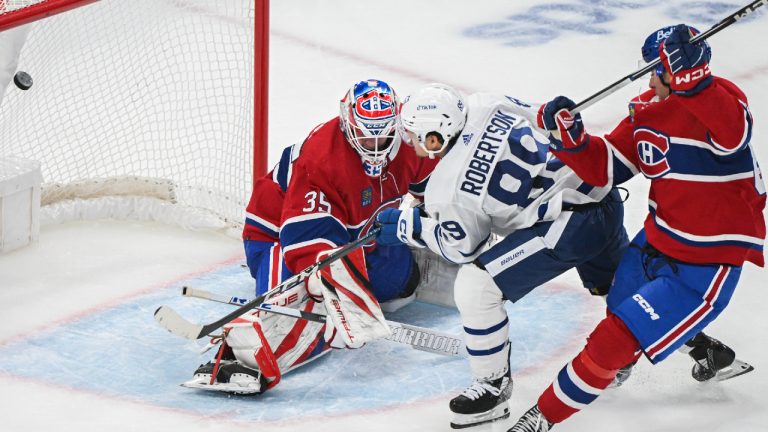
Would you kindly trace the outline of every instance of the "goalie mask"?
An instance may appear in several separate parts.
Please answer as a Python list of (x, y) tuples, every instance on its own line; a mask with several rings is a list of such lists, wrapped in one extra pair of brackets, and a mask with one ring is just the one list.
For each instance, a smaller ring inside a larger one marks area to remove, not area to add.
[(400, 137), (399, 130), (399, 101), (395, 92), (389, 85), (382, 81), (374, 80), (360, 81), (350, 89), (341, 101), (340, 106), (341, 129), (348, 141), (358, 153), (362, 159), (365, 172), (368, 176), (377, 177), (381, 175), (387, 162), (387, 157), (392, 149), (399, 144)]
[[(402, 108), (401, 120), (412, 145), (418, 145), (432, 159), (446, 148), (454, 143), (465, 126), (467, 115), (467, 107), (460, 93), (447, 85), (434, 83), (424, 86), (405, 99)], [(429, 133), (436, 133), (442, 146), (437, 150), (429, 150), (425, 145), (425, 141)]]

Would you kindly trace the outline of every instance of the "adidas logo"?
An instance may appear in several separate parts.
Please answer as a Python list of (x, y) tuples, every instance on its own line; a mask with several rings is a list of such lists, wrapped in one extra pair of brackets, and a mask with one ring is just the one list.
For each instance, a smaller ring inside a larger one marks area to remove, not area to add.
[(474, 134), (472, 133), (468, 134), (462, 135), (462, 140), (465, 145), (467, 145), (471, 140), (472, 139)]

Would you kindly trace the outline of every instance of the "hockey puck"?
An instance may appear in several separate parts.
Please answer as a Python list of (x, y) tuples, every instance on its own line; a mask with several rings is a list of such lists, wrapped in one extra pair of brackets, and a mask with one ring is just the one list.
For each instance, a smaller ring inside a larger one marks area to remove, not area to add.
[(33, 81), (31, 76), (27, 73), (23, 71), (18, 71), (14, 76), (14, 82), (17, 87), (23, 90), (27, 90), (33, 85)]

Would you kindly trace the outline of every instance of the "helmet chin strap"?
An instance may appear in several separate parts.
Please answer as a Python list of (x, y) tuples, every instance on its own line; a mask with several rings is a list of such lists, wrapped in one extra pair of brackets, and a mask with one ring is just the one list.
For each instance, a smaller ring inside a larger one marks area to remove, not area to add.
[(660, 77), (659, 75), (659, 80), (665, 87), (669, 89), (670, 87), (670, 82), (666, 81), (665, 80), (663, 74)]

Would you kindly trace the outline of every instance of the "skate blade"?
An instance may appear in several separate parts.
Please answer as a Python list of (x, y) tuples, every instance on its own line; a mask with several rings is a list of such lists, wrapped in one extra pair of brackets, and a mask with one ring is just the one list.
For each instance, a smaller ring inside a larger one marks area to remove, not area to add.
[(454, 413), (454, 418), (450, 425), (452, 429), (463, 429), (508, 418), (510, 415), (508, 404), (504, 403), (505, 404), (497, 406), (491, 410), (478, 414), (464, 414)]
[(261, 386), (257, 383), (250, 383), (244, 386), (236, 383), (218, 383), (210, 384), (209, 379), (201, 379), (197, 378), (180, 384), (182, 387), (208, 391), (213, 391), (245, 395), (261, 393)]
[(724, 381), (738, 376), (743, 375), (754, 370), (754, 367), (747, 363), (741, 361), (736, 358), (733, 363), (729, 366), (718, 371), (714, 379), (716, 381)]

